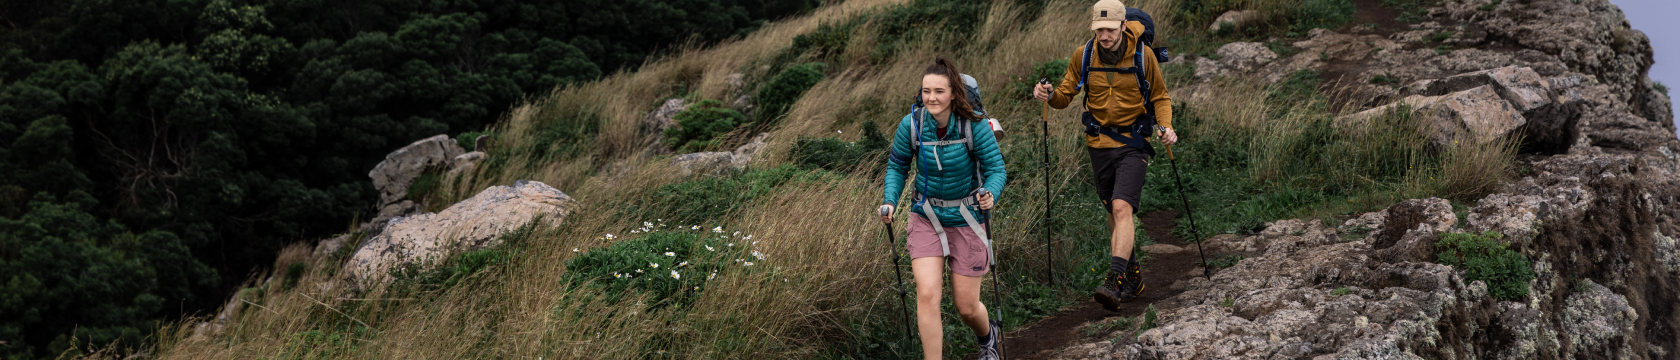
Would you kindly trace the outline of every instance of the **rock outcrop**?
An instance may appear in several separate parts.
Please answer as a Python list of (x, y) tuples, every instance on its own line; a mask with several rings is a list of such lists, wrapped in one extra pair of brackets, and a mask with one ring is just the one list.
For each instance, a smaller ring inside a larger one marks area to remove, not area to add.
[[(1338, 119), (1339, 126), (1352, 126), (1403, 106), (1426, 118), (1432, 141), (1522, 138), (1523, 175), (1477, 201), (1459, 217), (1445, 199), (1408, 200), (1381, 211), (1354, 216), (1334, 228), (1315, 222), (1281, 219), (1255, 235), (1211, 237), (1205, 244), (1209, 251), (1242, 254), (1246, 258), (1208, 278), (1193, 278), (1171, 285), (1185, 292), (1162, 302), (1184, 306), (1160, 309), (1156, 328), (1122, 330), (1099, 337), (1112, 340), (1063, 348), (1060, 358), (1180, 359), (1247, 358), (1372, 358), (1509, 359), (1594, 358), (1666, 359), (1680, 357), (1680, 218), (1680, 141), (1674, 134), (1668, 97), (1649, 89), (1650, 46), (1644, 35), (1628, 27), (1619, 10), (1604, 0), (1447, 0), (1444, 7), (1429, 10), (1432, 20), (1388, 36), (1315, 30), (1296, 45), (1298, 54), (1264, 63), (1246, 74), (1275, 82), (1303, 68), (1338, 75), (1368, 111)], [(1527, 296), (1495, 298), (1493, 286), (1460, 269), (1438, 263), (1438, 244), (1446, 233), (1501, 233), (1497, 241), (1532, 262)], [(1216, 67), (1197, 76), (1231, 75), (1243, 60), (1226, 61), (1199, 59)]]
[(414, 142), (387, 155), (368, 175), (372, 179), (374, 187), (379, 191), (381, 207), (398, 203), (407, 197), (408, 188), (412, 181), (428, 170), (439, 170), (446, 169), (454, 158), (466, 152), (455, 140), (446, 135), (438, 135)]
[(574, 202), (568, 195), (541, 182), (522, 180), (511, 186), (497, 186), (489, 188), (438, 213), (428, 213), (391, 219), (382, 232), (364, 241), (344, 265), (345, 271), (352, 278), (365, 283), (380, 281), (394, 267), (401, 264), (441, 260), (451, 252), (475, 250), (499, 244), (501, 235), (536, 221), (552, 224), (558, 222), (573, 210)]
[(671, 159), (671, 164), (685, 175), (702, 174), (716, 174), (724, 171), (745, 169), (746, 165), (760, 152), (768, 145), (764, 142), (768, 137), (769, 133), (763, 133), (754, 137), (750, 143), (741, 146), (730, 152), (702, 152), (677, 155)]

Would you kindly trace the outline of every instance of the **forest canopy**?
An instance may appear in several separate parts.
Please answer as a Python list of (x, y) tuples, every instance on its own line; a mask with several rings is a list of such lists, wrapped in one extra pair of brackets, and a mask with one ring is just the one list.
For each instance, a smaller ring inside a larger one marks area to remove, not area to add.
[(0, 6), (0, 170), (0, 271), (0, 357), (11, 359), (51, 357), (73, 347), (139, 344), (161, 321), (214, 310), (230, 291), (269, 264), (284, 243), (312, 240), (343, 230), (356, 216), (370, 214), (376, 197), (366, 174), (389, 152), (420, 138), (482, 130), (519, 98), (629, 70), (673, 47), (713, 43), (751, 32), (768, 21), (800, 13), (822, 4), (821, 0), (577, 0), (557, 1), (511, 0), (11, 0)]

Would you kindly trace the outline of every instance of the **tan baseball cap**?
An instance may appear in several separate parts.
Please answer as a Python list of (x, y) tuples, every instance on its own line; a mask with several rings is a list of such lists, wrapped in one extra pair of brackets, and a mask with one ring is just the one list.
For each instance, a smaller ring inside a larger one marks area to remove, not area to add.
[(1092, 8), (1092, 22), (1091, 29), (1094, 31), (1101, 28), (1118, 29), (1123, 29), (1125, 21), (1126, 11), (1125, 5), (1119, 0), (1099, 0)]

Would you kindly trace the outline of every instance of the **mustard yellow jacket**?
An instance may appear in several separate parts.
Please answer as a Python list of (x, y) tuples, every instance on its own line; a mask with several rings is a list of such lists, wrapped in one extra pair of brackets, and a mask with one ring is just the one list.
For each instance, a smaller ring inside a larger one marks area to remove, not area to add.
[[(1089, 75), (1085, 90), (1085, 107), (1104, 126), (1130, 126), (1138, 116), (1144, 113), (1144, 103), (1135, 75), (1093, 71)], [(1101, 64), (1096, 51), (1092, 51), (1090, 59), (1083, 59), (1084, 45), (1075, 49), (1067, 70), (1059, 85), (1051, 96), (1049, 105), (1057, 109), (1063, 109), (1069, 106), (1079, 92), (1078, 88), (1083, 62), (1092, 61), (1095, 67), (1129, 67), (1133, 64), (1138, 36), (1145, 30), (1140, 22), (1128, 21), (1122, 36), (1125, 40), (1122, 58), (1118, 64)], [(1160, 66), (1155, 57), (1146, 48), (1144, 61), (1147, 79), (1152, 85), (1152, 99), (1158, 125), (1167, 128), (1172, 128), (1172, 104)], [(1086, 136), (1086, 145), (1091, 148), (1115, 148), (1126, 146), (1120, 142), (1100, 135)]]

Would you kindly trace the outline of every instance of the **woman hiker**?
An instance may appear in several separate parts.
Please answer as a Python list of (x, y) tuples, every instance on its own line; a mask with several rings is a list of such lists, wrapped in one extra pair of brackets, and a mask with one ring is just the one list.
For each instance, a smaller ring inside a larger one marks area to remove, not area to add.
[[(1158, 126), (1162, 143), (1169, 146), (1179, 140), (1171, 126), (1172, 114), (1171, 102), (1159, 64), (1154, 56), (1134, 57), (1154, 53), (1138, 42), (1145, 29), (1143, 23), (1126, 21), (1126, 7), (1118, 0), (1100, 0), (1092, 7), (1093, 52), (1083, 46), (1074, 50), (1069, 66), (1059, 86), (1053, 89), (1048, 83), (1035, 86), (1034, 97), (1057, 109), (1066, 108), (1082, 90), (1085, 94), (1082, 121), (1086, 128), (1086, 146), (1090, 156), (1100, 200), (1109, 212), (1108, 224), (1111, 230), (1111, 267), (1106, 274), (1106, 281), (1095, 290), (1093, 296), (1106, 310), (1119, 311), (1120, 304), (1136, 297), (1144, 290), (1140, 267), (1135, 263), (1133, 214), (1139, 204), (1147, 166), (1155, 151), (1144, 138)], [(1091, 62), (1089, 76), (1083, 74), (1084, 62)]]
[(940, 56), (925, 71), (920, 83), (920, 105), (900, 121), (892, 144), (885, 181), (881, 221), (891, 224), (894, 208), (903, 190), (909, 168), (914, 160), (919, 172), (915, 179), (906, 241), (917, 291), (916, 319), (925, 359), (941, 359), (943, 333), (940, 312), (944, 267), (950, 265), (953, 299), (962, 322), (974, 331), (982, 359), (997, 359), (999, 355), (999, 323), (989, 319), (986, 305), (980, 302), (982, 278), (991, 268), (991, 251), (984, 224), (987, 220), (978, 210), (990, 210), (1006, 182), (1004, 160), (992, 129), (978, 115), (970, 101), (956, 64)]

